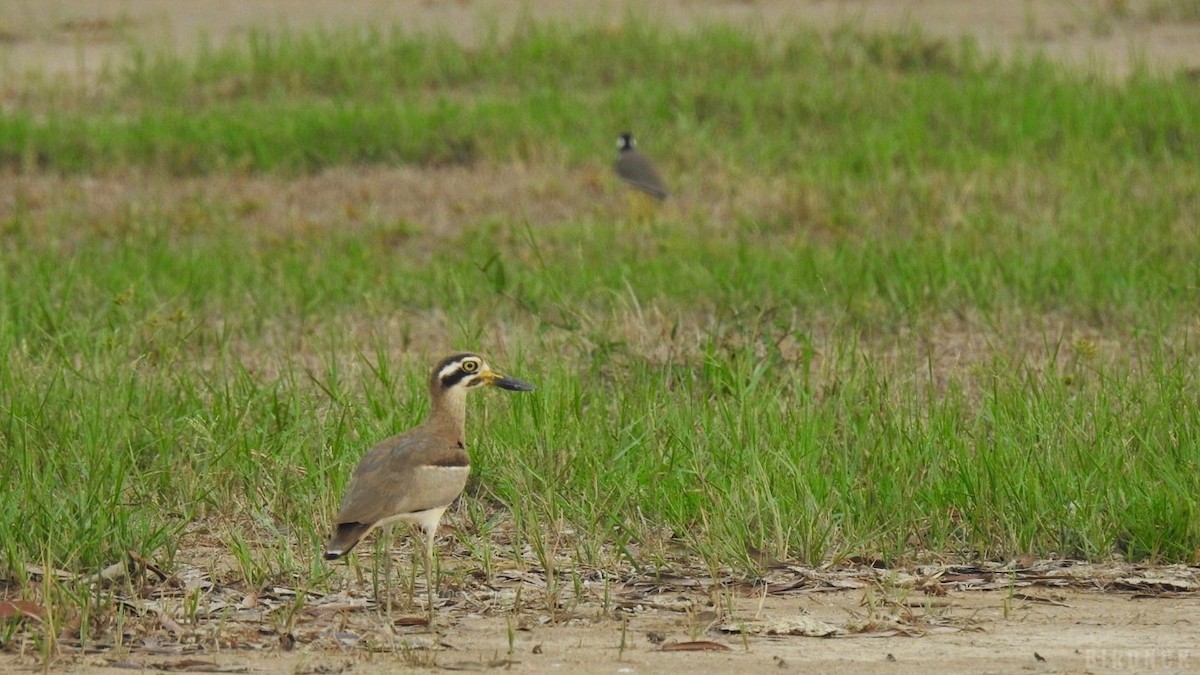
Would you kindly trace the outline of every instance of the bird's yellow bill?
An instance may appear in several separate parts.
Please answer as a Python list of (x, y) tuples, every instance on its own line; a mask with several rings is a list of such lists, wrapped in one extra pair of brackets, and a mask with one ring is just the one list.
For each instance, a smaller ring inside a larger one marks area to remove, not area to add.
[(494, 371), (488, 370), (480, 374), (481, 378), (486, 384), (508, 390), (517, 391), (532, 391), (536, 389), (534, 385), (518, 379), (506, 376)]

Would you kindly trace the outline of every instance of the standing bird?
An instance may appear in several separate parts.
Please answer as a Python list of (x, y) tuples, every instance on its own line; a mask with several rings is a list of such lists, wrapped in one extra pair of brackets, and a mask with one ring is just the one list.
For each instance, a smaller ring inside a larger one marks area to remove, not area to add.
[(618, 155), (614, 165), (615, 171), (620, 178), (629, 185), (639, 191), (661, 201), (666, 199), (668, 195), (667, 189), (656, 168), (649, 158), (636, 148), (634, 139), (629, 131), (620, 135), (618, 141)]
[[(533, 391), (534, 385), (492, 371), (481, 355), (459, 353), (444, 358), (434, 368), (429, 382), (431, 406), (428, 418), (417, 427), (379, 442), (364, 455), (354, 472), (337, 516), (335, 531), (325, 546), (324, 559), (334, 560), (348, 553), (374, 528), (382, 526), (388, 543), (392, 524), (401, 521), (418, 525), (425, 534), (425, 559), (427, 576), (431, 569), (434, 539), (442, 515), (465, 487), (470, 472), (470, 458), (465, 448), (464, 435), (467, 391), (479, 385), (488, 385), (514, 391)], [(391, 556), (388, 552), (385, 561), (385, 582), (390, 573)]]

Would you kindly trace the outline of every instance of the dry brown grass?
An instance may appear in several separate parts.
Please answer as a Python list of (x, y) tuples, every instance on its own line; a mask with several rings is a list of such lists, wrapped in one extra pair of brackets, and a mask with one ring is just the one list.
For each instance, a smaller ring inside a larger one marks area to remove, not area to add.
[[(266, 318), (262, 335), (230, 347), (241, 362), (268, 377), (279, 374), (285, 353), (291, 364), (318, 371), (327, 364), (319, 344), (331, 334), (368, 352), (375, 345), (387, 345), (386, 357), (401, 365), (416, 365), (455, 347), (456, 325), (482, 326), (479, 348), (502, 362), (514, 353), (514, 345), (537, 345), (539, 350), (582, 359), (600, 347), (593, 335), (621, 343), (624, 356), (651, 363), (695, 362), (716, 336), (733, 348), (749, 341), (777, 345), (784, 359), (795, 361), (812, 356), (811, 371), (820, 379), (829, 359), (846, 350), (849, 336), (858, 355), (896, 370), (919, 387), (969, 383), (996, 360), (1020, 365), (1033, 374), (1053, 370), (1061, 377), (1077, 367), (1100, 372), (1113, 365), (1128, 366), (1138, 339), (1135, 329), (1057, 312), (1034, 314), (1016, 309), (980, 314), (929, 316), (921, 325), (847, 335), (835, 316), (808, 316), (790, 308), (675, 307), (671, 303), (618, 298), (614, 313), (570, 315), (569, 322), (525, 310), (516, 299), (507, 307), (479, 307), (466, 316), (451, 317), (440, 311), (377, 307), (350, 309), (300, 331), (287, 317)], [(526, 224), (535, 231), (570, 226), (617, 228), (620, 237), (654, 240), (656, 225), (628, 222), (622, 190), (605, 169), (509, 163), (447, 168), (339, 168), (307, 176), (220, 175), (184, 179), (134, 172), (95, 176), (12, 175), (0, 182), (0, 222), (13, 222), (18, 212), (27, 235), (48, 236), (68, 256), (79, 238), (138, 236), (137, 224), (148, 219), (181, 224), (175, 233), (184, 237), (208, 226), (234, 230), (252, 247), (301, 244), (332, 229), (360, 234), (377, 246), (400, 247), (419, 257), (485, 221)], [(740, 222), (789, 220), (800, 225), (763, 231), (764, 245), (804, 245), (802, 241), (851, 235), (829, 229), (819, 195), (780, 179), (711, 171), (692, 189), (705, 195), (704, 200), (685, 193), (666, 205), (662, 218), (695, 224), (697, 234), (720, 240), (733, 234)], [(1025, 203), (1027, 222), (1045, 222), (1045, 199), (1021, 199), (1043, 188), (1018, 179), (1002, 194), (994, 175), (960, 185), (929, 186), (930, 212), (943, 215), (931, 227), (956, 227), (953, 203), (970, 198)], [(354, 356), (338, 366), (353, 377), (366, 366)], [(1197, 326), (1176, 329), (1181, 343)], [(221, 317), (204, 319), (218, 333)]]

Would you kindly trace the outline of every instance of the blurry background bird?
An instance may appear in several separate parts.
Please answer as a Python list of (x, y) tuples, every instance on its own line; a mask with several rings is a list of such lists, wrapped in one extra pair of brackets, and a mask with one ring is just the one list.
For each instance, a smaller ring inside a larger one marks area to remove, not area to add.
[(614, 170), (623, 181), (634, 189), (630, 199), (630, 210), (635, 220), (645, 220), (653, 214), (656, 200), (660, 202), (666, 199), (669, 193), (656, 167), (646, 155), (636, 148), (636, 143), (630, 132), (623, 132), (618, 139), (618, 155), (614, 165)]

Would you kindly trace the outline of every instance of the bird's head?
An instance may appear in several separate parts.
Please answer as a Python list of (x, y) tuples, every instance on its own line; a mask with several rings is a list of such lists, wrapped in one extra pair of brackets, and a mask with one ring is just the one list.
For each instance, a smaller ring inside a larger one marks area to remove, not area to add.
[(433, 369), (431, 387), (434, 392), (447, 393), (451, 391), (465, 391), (480, 385), (493, 386), (513, 391), (532, 391), (536, 388), (531, 384), (518, 379), (506, 376), (490, 368), (484, 358), (476, 354), (468, 353), (458, 353), (445, 358)]

